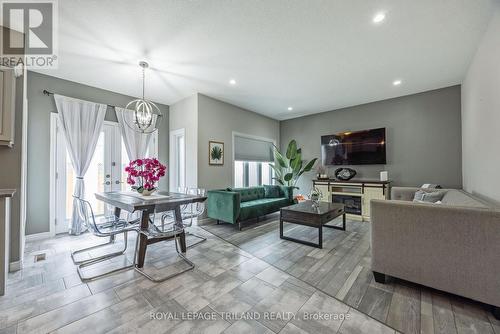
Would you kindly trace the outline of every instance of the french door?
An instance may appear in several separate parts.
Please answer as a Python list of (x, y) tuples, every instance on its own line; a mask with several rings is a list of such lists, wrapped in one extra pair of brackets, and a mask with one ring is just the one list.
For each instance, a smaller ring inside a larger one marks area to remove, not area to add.
[[(129, 161), (121, 135), (118, 123), (105, 121), (99, 137), (93, 157), (84, 178), (85, 184), (85, 198), (91, 203), (95, 216), (112, 214), (112, 208), (100, 201), (96, 200), (94, 194), (98, 192), (104, 192), (125, 190), (129, 188), (125, 181), (126, 177), (124, 170)], [(54, 181), (52, 199), (53, 203), (52, 214), (55, 234), (68, 232), (68, 226), (72, 213), (74, 184), (75, 176), (69, 155), (67, 151), (64, 135), (59, 128), (57, 115), (53, 114), (51, 119), (52, 129), (53, 175)], [(157, 156), (157, 135), (155, 132), (148, 149), (147, 156)]]

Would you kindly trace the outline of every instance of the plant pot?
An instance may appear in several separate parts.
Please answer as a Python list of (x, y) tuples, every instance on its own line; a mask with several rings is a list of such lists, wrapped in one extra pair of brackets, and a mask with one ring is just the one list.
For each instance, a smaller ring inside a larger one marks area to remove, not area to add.
[(151, 190), (143, 189), (142, 192), (139, 193), (144, 196), (149, 196), (156, 191), (156, 187), (155, 189), (149, 189)]

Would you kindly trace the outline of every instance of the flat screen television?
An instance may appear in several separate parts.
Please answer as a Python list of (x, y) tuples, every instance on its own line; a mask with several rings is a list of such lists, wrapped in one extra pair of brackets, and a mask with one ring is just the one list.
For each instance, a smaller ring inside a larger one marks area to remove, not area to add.
[(357, 165), (380, 164), (386, 164), (386, 143), (385, 128), (379, 128), (375, 129), (352, 132), (349, 131), (321, 137), (321, 143), (322, 161), (323, 165)]

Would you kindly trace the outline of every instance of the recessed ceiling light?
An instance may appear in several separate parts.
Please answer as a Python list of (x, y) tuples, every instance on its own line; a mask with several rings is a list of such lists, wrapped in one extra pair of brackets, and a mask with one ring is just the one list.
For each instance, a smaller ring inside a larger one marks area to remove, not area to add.
[(236, 85), (236, 80), (234, 79), (230, 79), (229, 82), (231, 85)]
[(385, 17), (386, 17), (385, 13), (381, 12), (380, 12), (376, 14), (375, 15), (373, 18), (373, 22), (376, 23), (382, 23), (380, 22), (384, 21)]
[(293, 109), (293, 107), (288, 107), (288, 109), (287, 107), (288, 111), (292, 111)]
[(393, 80), (393, 85), (396, 86), (398, 86), (402, 84), (402, 80), (395, 80), (394, 82)]

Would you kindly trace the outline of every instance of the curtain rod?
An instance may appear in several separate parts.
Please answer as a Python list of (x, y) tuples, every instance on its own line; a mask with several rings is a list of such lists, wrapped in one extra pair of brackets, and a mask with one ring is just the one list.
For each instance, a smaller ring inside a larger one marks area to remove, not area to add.
[[(43, 94), (47, 96), (54, 95), (54, 92), (51, 92), (45, 89), (43, 90)], [(106, 105), (111, 108), (116, 108), (116, 106), (108, 104)]]

